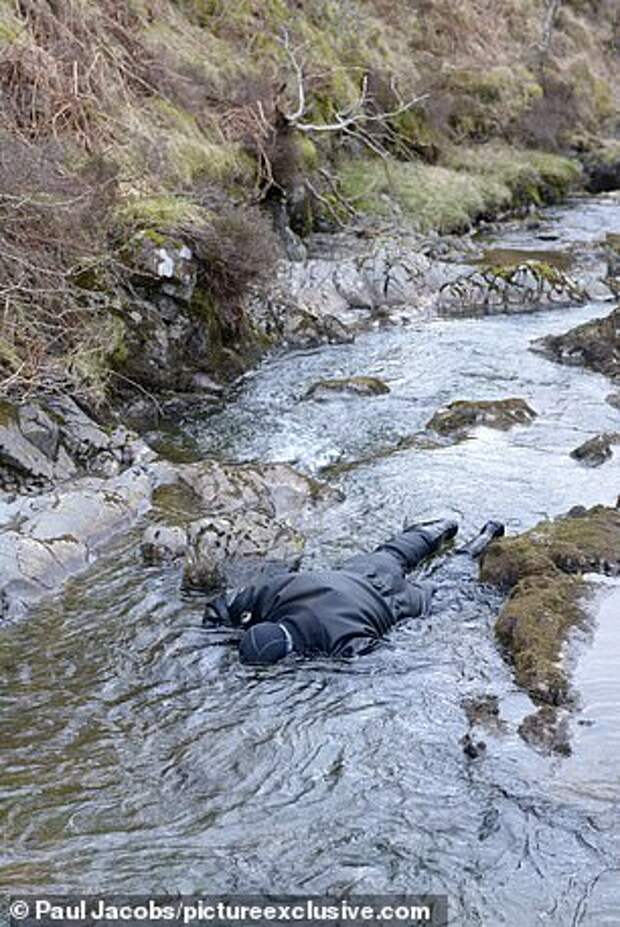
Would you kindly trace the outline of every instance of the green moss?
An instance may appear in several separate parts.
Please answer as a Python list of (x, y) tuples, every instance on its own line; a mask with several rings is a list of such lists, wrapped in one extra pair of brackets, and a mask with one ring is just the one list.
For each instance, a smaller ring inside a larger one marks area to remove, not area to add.
[(156, 230), (176, 227), (183, 224), (188, 224), (202, 227), (209, 221), (210, 215), (207, 211), (187, 198), (171, 195), (157, 195), (131, 198), (124, 202), (117, 211), (116, 216), (121, 223), (130, 225), (147, 230), (147, 234), (152, 235), (158, 234)]
[(313, 171), (318, 168), (320, 160), (319, 152), (313, 141), (306, 135), (301, 135), (296, 141), (300, 163), (306, 171)]
[(15, 4), (10, 2), (0, 2), (0, 47), (4, 45), (10, 45), (27, 36), (27, 31), (23, 22), (19, 20), (15, 14)]
[(536, 700), (560, 704), (569, 698), (568, 671), (562, 660), (562, 650), (571, 629), (585, 618), (582, 606), (584, 586), (580, 578), (582, 573), (616, 571), (620, 566), (620, 510), (597, 505), (589, 510), (578, 508), (554, 521), (541, 523), (519, 537), (502, 539), (493, 543), (483, 556), (480, 575), (483, 581), (512, 591), (497, 621), (496, 634), (515, 667), (516, 678)]
[(18, 420), (17, 411), (14, 405), (6, 400), (0, 398), (0, 427), (6, 427), (15, 424)]
[(126, 328), (123, 320), (116, 318), (115, 325), (112, 331), (112, 337), (110, 349), (108, 355), (108, 362), (114, 368), (122, 368), (127, 361), (129, 356), (129, 349), (126, 340)]
[(563, 646), (570, 631), (584, 619), (578, 603), (584, 591), (580, 580), (562, 575), (547, 575), (529, 575), (519, 582), (496, 624), (497, 639), (510, 655), (517, 680), (535, 700), (557, 705), (565, 703), (569, 696), (569, 680), (561, 659)]
[(492, 545), (484, 557), (481, 566), (481, 580), (509, 589), (520, 579), (532, 573), (552, 572), (559, 570), (569, 573), (602, 570), (620, 561), (620, 510), (598, 506), (588, 510), (578, 510), (572, 516), (541, 523), (518, 538), (506, 538)]
[(18, 369), (21, 363), (21, 359), (13, 344), (4, 338), (0, 337), (0, 362), (6, 365), (9, 369), (14, 370)]

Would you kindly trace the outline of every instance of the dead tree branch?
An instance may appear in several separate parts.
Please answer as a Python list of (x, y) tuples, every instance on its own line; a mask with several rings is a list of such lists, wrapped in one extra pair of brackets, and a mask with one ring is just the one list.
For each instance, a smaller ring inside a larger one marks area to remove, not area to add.
[[(303, 133), (318, 133), (343, 132), (352, 128), (359, 129), (368, 124), (379, 124), (386, 125), (389, 121), (410, 110), (427, 99), (429, 94), (425, 93), (407, 100), (401, 99), (393, 77), (390, 82), (390, 87), (399, 104), (394, 109), (375, 112), (368, 110), (367, 106), (371, 101), (368, 89), (368, 74), (363, 74), (359, 97), (348, 109), (336, 111), (332, 122), (322, 123), (304, 122), (303, 118), (307, 111), (307, 98), (303, 68), (298, 59), (299, 51), (292, 48), (289, 34), (285, 31), (280, 41), (296, 79), (297, 106), (293, 112), (279, 111), (287, 125)], [(368, 136), (360, 135), (361, 139), (368, 145)]]

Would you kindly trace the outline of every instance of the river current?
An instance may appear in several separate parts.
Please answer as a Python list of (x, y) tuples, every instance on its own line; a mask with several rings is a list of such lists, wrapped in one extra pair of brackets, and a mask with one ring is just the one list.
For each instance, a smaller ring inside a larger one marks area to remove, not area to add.
[[(588, 640), (578, 641), (576, 683), (582, 699), (571, 721), (573, 756), (544, 757), (525, 744), (516, 732), (519, 721), (532, 709), (495, 645), (491, 629), (502, 599), (486, 590), (440, 595), (429, 620), (403, 624), (371, 655), (350, 663), (314, 661), (262, 670), (241, 667), (225, 632), (201, 630), (202, 599), (181, 594), (179, 566), (146, 569), (139, 561), (137, 529), (111, 546), (95, 566), (0, 637), (2, 688), (2, 845), (0, 888), (9, 891), (360, 893), (432, 892), (449, 894), (452, 923), (462, 926), (620, 924), (620, 696), (616, 668), (620, 652), (618, 586), (601, 582), (592, 606), (600, 626)], [(609, 313), (611, 306), (599, 302), (533, 314), (425, 320), (358, 336), (355, 343), (277, 355), (244, 378), (226, 408), (208, 417), (187, 415), (179, 439), (228, 461), (290, 461), (315, 477), (334, 464), (359, 462), (334, 478), (347, 497), (310, 525), (306, 567), (328, 565), (378, 543), (409, 519), (455, 515), (466, 537), (490, 517), (501, 518), (514, 533), (578, 504), (614, 503), (620, 487), (618, 456), (595, 471), (579, 465), (568, 453), (592, 435), (618, 429), (618, 412), (604, 401), (611, 388), (605, 377), (554, 363), (527, 349), (531, 340)], [(505, 432), (477, 429), (471, 439), (450, 447), (379, 453), (420, 430), (438, 407), (455, 399), (509, 398), (522, 397), (539, 413), (534, 423)], [(547, 212), (546, 225), (561, 235), (553, 249), (620, 229), (620, 204), (600, 198)], [(488, 695), (497, 696), (502, 721), (484, 734), (487, 750), (475, 761), (463, 754), (466, 699)], [(304, 393), (319, 379), (355, 375), (378, 376), (391, 388), (386, 396), (305, 400)], [(546, 247), (508, 232), (494, 244)], [(441, 579), (442, 559), (428, 567)]]

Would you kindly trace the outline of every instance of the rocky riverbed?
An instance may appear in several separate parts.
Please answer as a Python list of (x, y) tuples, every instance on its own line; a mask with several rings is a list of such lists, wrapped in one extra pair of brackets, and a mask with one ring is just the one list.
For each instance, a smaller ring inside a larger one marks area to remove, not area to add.
[[(447, 890), (460, 920), (487, 925), (532, 912), (532, 888), (551, 925), (579, 916), (593, 879), (617, 860), (614, 802), (591, 796), (577, 762), (566, 780), (562, 764), (579, 749), (579, 700), (571, 672), (591, 630), (591, 572), (617, 569), (619, 464), (613, 443), (595, 471), (570, 455), (577, 447), (619, 430), (612, 369), (588, 362), (608, 353), (618, 275), (609, 235), (619, 226), (620, 208), (612, 196), (552, 209), (533, 219), (464, 239), (334, 240), (316, 239), (306, 260), (283, 265), (262, 301), (255, 295), (253, 323), (261, 336), (289, 345), (206, 404), (175, 400), (174, 415), (141, 435), (98, 422), (76, 402), (52, 398), (1, 407), (3, 627), (0, 653), (9, 699), (6, 740), (12, 766), (2, 795), (10, 811), (8, 848), (0, 866), (2, 887), (143, 890), (144, 880), (171, 890), (263, 888), (317, 892), (407, 888), (413, 872), (427, 890)], [(224, 633), (199, 629), (204, 590), (238, 584), (267, 560), (312, 567), (334, 563), (381, 540), (407, 520), (440, 514), (458, 516), (465, 536), (489, 516), (506, 520), (509, 538), (493, 547), (483, 565), (484, 583), (457, 590), (449, 583), (449, 560), (441, 557), (427, 566), (440, 588), (430, 621), (399, 628), (376, 654), (353, 665), (306, 664), (258, 674), (239, 667)], [(602, 343), (563, 362), (562, 349), (530, 350), (531, 345), (591, 344)], [(604, 518), (604, 545), (589, 541), (591, 523)], [(549, 273), (553, 252), (563, 253), (562, 279)]]

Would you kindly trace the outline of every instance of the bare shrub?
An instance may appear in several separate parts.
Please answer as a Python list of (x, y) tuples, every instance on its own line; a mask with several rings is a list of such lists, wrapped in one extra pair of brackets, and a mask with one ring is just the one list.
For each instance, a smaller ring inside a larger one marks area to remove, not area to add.
[(517, 137), (536, 148), (558, 151), (567, 143), (567, 138), (574, 129), (583, 122), (584, 114), (582, 106), (574, 86), (560, 77), (552, 74), (545, 74), (542, 80), (543, 95), (533, 102), (521, 116), (514, 130)]
[(194, 226), (178, 228), (177, 233), (191, 245), (199, 261), (199, 285), (228, 311), (230, 322), (236, 317), (241, 299), (250, 285), (266, 277), (272, 270), (279, 253), (278, 241), (268, 220), (256, 210), (248, 209), (223, 212), (202, 228)]
[(94, 320), (103, 306), (102, 294), (96, 292), (103, 282), (106, 270), (103, 261), (108, 211), (116, 192), (115, 172), (101, 159), (89, 159), (78, 172), (68, 172), (65, 153), (57, 143), (36, 144), (0, 137), (0, 310), (2, 317), (0, 344), (0, 390), (28, 384), (41, 377), (56, 381), (70, 377), (66, 357), (86, 348), (87, 341), (93, 349)]

